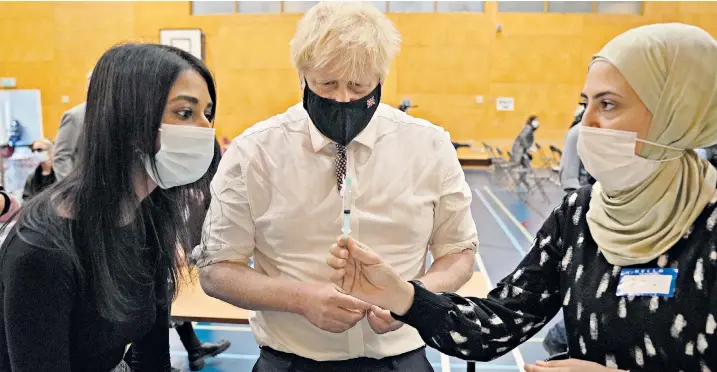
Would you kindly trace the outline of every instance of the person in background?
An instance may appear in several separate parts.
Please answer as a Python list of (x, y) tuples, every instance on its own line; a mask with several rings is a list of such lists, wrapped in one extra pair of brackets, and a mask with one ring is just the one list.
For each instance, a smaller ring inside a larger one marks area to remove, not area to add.
[[(303, 102), (248, 129), (231, 143), (212, 183), (212, 201), (205, 224), (204, 243), (195, 248), (202, 287), (208, 295), (254, 312), (249, 320), (261, 351), (253, 372), (345, 372), (366, 371), (423, 372), (434, 371), (425, 354), (425, 344), (414, 330), (395, 320), (388, 312), (340, 292), (330, 280), (331, 271), (325, 264), (325, 253), (342, 229), (343, 211), (349, 212), (350, 230), (378, 248), (406, 279), (418, 279), (433, 291), (455, 291), (472, 277), (478, 238), (470, 209), (471, 191), (445, 130), (381, 103), (382, 88), (392, 61), (400, 46), (400, 35), (388, 18), (368, 2), (319, 2), (304, 15), (291, 42), (291, 51), (303, 93)], [(426, 256), (429, 249), (435, 260), (426, 273)], [(248, 265), (253, 256), (254, 268)]]
[(24, 188), (23, 195), (23, 200), (26, 201), (38, 194), (51, 185), (55, 183), (56, 177), (53, 167), (53, 144), (51, 140), (47, 139), (35, 140), (30, 146), (39, 163), (34, 172), (29, 175)]
[[(191, 231), (184, 216), (203, 212), (206, 206), (195, 195), (208, 195), (210, 167), (215, 156), (215, 133), (212, 123), (216, 109), (216, 92), (213, 78), (204, 64), (192, 55), (177, 48), (154, 44), (123, 44), (109, 49), (99, 60), (89, 86), (85, 125), (79, 137), (75, 168), (66, 178), (24, 204), (0, 251), (0, 295), (4, 300), (0, 306), (0, 371), (25, 372), (37, 371), (166, 372), (171, 370), (169, 350), (169, 310), (185, 263), (177, 247), (191, 247)], [(131, 366), (122, 360), (128, 343), (132, 345)]]
[[(527, 120), (523, 128), (512, 145), (511, 154), (511, 160), (519, 165), (523, 168), (531, 168), (532, 155), (530, 153), (535, 141), (534, 135), (539, 126), (539, 118), (535, 115), (531, 115)], [(520, 184), (525, 185), (525, 187), (529, 187), (526, 173), (522, 172), (520, 174)]]
[(717, 358), (713, 349), (717, 343), (717, 233), (717, 170), (692, 150), (717, 143), (717, 42), (709, 33), (695, 26), (673, 23), (649, 25), (631, 29), (613, 39), (592, 59), (582, 95), (586, 107), (580, 131), (578, 150), (586, 168), (598, 181), (567, 196), (553, 212), (537, 234), (533, 248), (515, 270), (502, 280), (486, 299), (435, 293), (401, 278), (369, 245), (350, 238), (347, 252), (342, 236), (332, 248), (327, 263), (336, 270), (331, 279), (347, 293), (391, 311), (397, 319), (416, 327), (428, 344), (441, 352), (464, 359), (486, 361), (503, 355), (535, 335), (562, 307), (565, 317), (570, 359), (526, 365), (526, 372), (677, 371), (717, 371)]
[[(56, 179), (61, 180), (67, 177), (73, 168), (77, 147), (78, 139), (83, 128), (86, 108), (86, 101), (66, 111), (62, 116), (60, 125), (55, 139), (54, 154), (54, 168)], [(92, 76), (92, 70), (87, 75), (87, 83), (88, 87)]]
[(580, 126), (579, 125), (582, 120), (585, 108), (580, 104), (575, 112), (574, 119), (566, 135), (563, 152), (560, 161), (560, 166), (559, 175), (561, 186), (566, 193), (574, 191), (583, 186), (596, 182), (586, 171), (577, 151), (577, 146)]

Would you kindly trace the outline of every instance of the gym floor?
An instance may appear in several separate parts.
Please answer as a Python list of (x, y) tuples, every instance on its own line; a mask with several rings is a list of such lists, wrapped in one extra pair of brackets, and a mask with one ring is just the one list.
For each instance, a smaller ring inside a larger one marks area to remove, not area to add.
[[(516, 195), (492, 183), (489, 170), (465, 170), (466, 178), (473, 191), (472, 213), (478, 230), (480, 243), (479, 251), (476, 257), (476, 272), (482, 271), (489, 285), (493, 285), (514, 269), (530, 247), (535, 233), (555, 206), (561, 202), (564, 193), (553, 183), (544, 183), (547, 199), (538, 192), (523, 194), (523, 200)], [(248, 326), (207, 323), (197, 323), (195, 327), (200, 341), (215, 341), (223, 338), (231, 341), (232, 345), (226, 352), (213, 359), (208, 359), (204, 372), (249, 372), (258, 356), (259, 349)], [(507, 355), (489, 363), (477, 363), (477, 370), (494, 372), (501, 371), (522, 371), (518, 366), (544, 359), (548, 356), (542, 346), (543, 338), (560, 314), (534, 337)], [(445, 356), (433, 349), (428, 349), (428, 357), (437, 372), (466, 372), (466, 363), (456, 358)], [(189, 372), (186, 354), (176, 332), (170, 332), (173, 366)]]

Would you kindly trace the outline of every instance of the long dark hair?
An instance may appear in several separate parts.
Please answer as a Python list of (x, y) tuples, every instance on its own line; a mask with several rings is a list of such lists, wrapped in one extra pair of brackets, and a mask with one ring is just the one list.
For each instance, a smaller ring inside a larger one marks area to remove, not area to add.
[[(212, 118), (217, 106), (215, 85), (211, 74), (202, 62), (190, 54), (175, 48), (153, 44), (123, 44), (110, 49), (101, 57), (92, 74), (88, 92), (84, 128), (79, 138), (74, 169), (66, 178), (27, 203), (18, 219), (18, 231), (21, 238), (23, 229), (38, 232), (52, 240), (53, 245), (68, 254), (81, 276), (81, 288), (85, 299), (105, 318), (111, 320), (127, 320), (131, 313), (147, 305), (133, 295), (133, 287), (154, 284), (156, 300), (166, 306), (174, 297), (185, 255), (176, 254), (179, 247), (190, 249), (196, 238), (196, 231), (189, 226), (190, 217), (205, 214), (210, 177), (216, 172), (217, 161), (213, 161), (209, 170), (201, 179), (189, 185), (164, 190), (158, 187), (141, 201), (134, 186), (148, 180), (142, 159), (148, 156), (153, 168), (158, 133), (170, 90), (180, 73), (188, 69), (196, 70), (205, 80), (213, 103)], [(128, 229), (136, 241), (119, 245), (117, 237)], [(220, 155), (215, 145), (215, 159)]]

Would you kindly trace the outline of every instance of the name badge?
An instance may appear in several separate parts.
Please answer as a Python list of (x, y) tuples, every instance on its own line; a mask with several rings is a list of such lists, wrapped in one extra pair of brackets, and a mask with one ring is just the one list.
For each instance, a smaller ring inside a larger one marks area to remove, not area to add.
[(674, 296), (675, 287), (678, 270), (671, 268), (652, 268), (650, 269), (622, 269), (619, 282), (617, 288), (616, 296), (649, 296), (670, 297)]

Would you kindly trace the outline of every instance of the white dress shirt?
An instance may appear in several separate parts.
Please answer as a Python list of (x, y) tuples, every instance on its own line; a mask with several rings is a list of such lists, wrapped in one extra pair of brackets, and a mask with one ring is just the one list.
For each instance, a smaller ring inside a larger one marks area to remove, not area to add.
[[(201, 267), (225, 261), (247, 264), (254, 257), (254, 270), (267, 276), (311, 283), (329, 283), (332, 270), (325, 262), (329, 248), (341, 233), (343, 207), (336, 180), (334, 165), (335, 145), (315, 128), (302, 105), (298, 104), (283, 113), (251, 127), (233, 141), (224, 156), (212, 184), (213, 197), (204, 228), (204, 245), (194, 249), (194, 255)], [(472, 196), (451, 142), (443, 129), (381, 103), (369, 125), (347, 147), (347, 176), (352, 178), (351, 236), (375, 250), (407, 280), (421, 277), (425, 270), (426, 254), (429, 248), (434, 258), (470, 249), (477, 250), (477, 233), (470, 209)], [(409, 352), (425, 345), (416, 330), (408, 326), (382, 335), (374, 334), (365, 318), (348, 331), (338, 334), (322, 331), (299, 314), (271, 311), (251, 312), (250, 323), (258, 344), (315, 360), (343, 360), (361, 357), (381, 358)]]

